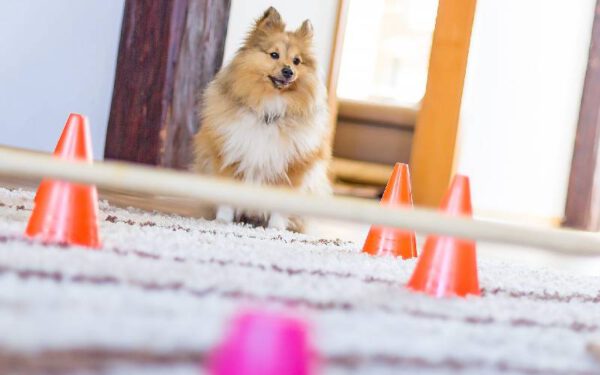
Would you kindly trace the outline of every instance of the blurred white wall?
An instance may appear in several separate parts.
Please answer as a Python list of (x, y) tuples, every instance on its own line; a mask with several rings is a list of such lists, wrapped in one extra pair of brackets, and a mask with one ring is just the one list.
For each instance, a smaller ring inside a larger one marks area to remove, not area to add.
[(315, 49), (323, 78), (325, 78), (328, 71), (334, 37), (338, 0), (305, 0), (301, 1), (279, 0), (232, 0), (225, 51), (225, 63), (231, 59), (239, 47), (254, 21), (270, 6), (274, 6), (281, 14), (289, 29), (297, 29), (305, 19), (310, 19), (314, 27), (315, 39)]
[(0, 133), (0, 144), (52, 152), (69, 112), (77, 112), (87, 115), (90, 119), (92, 131), (94, 154), (97, 159), (103, 155), (106, 130), (112, 93), (124, 0), (21, 0), (0, 2)]
[(342, 98), (358, 100), (368, 100), (371, 93), (375, 92), (375, 73), (377, 65), (377, 58), (380, 47), (379, 43), (381, 31), (380, 23), (383, 17), (385, 9), (385, 0), (365, 1), (354, 1), (349, 5), (347, 24), (344, 37), (345, 41), (342, 52), (343, 56), (341, 65), (337, 90), (338, 95)]
[(549, 220), (558, 221), (563, 217), (575, 133), (589, 47), (595, 0), (478, 0), (461, 115), (461, 125), (457, 164), (457, 171), (472, 176), (473, 204), (477, 215), (512, 219)]

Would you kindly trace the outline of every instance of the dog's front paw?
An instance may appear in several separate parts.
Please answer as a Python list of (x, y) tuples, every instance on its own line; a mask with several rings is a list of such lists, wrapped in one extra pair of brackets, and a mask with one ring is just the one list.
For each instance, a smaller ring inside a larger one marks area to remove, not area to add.
[(268, 223), (268, 227), (273, 229), (282, 230), (286, 230), (288, 226), (289, 222), (288, 217), (277, 213), (272, 213)]
[(216, 221), (223, 223), (231, 223), (234, 221), (235, 215), (235, 210), (233, 207), (229, 206), (220, 206), (217, 208), (216, 217)]

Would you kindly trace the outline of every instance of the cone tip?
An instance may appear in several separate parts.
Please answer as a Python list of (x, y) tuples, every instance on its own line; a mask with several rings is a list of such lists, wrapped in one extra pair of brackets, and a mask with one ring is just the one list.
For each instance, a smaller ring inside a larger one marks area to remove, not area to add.
[(403, 163), (399, 162), (395, 164), (392, 174), (390, 176), (390, 180), (399, 178), (409, 183), (410, 176), (409, 165), (405, 163)]
[(69, 124), (75, 121), (78, 123), (84, 123), (88, 122), (88, 117), (79, 113), (71, 112), (68, 117), (67, 122), (67, 124)]
[(453, 182), (463, 183), (470, 183), (470, 179), (467, 175), (461, 174), (456, 174), (454, 177)]
[(403, 170), (401, 171), (408, 170), (409, 166), (408, 164), (400, 162), (396, 162), (394, 166), (394, 169), (399, 170)]
[(472, 208), (469, 176), (458, 174), (453, 177), (451, 184), (442, 200), (440, 207), (443, 210), (447, 213), (453, 215), (461, 215), (472, 216)]
[(396, 163), (386, 185), (381, 201), (382, 204), (390, 204), (395, 205), (399, 204), (404, 205), (412, 205), (412, 198), (409, 168), (407, 164), (401, 163)]

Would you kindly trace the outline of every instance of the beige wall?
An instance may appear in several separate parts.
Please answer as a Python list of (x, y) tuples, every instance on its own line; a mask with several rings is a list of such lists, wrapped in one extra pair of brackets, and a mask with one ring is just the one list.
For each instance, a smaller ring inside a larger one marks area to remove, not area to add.
[(310, 19), (315, 29), (315, 50), (320, 64), (323, 77), (327, 74), (330, 59), (336, 21), (338, 0), (304, 0), (300, 1), (278, 0), (232, 0), (225, 51), (225, 62), (232, 58), (255, 19), (271, 5), (277, 8), (286, 22), (288, 27), (295, 29), (306, 19)]
[(563, 215), (580, 100), (585, 73), (595, 0), (479, 0), (475, 21), (461, 115), (460, 143), (457, 161), (457, 170), (471, 176), (474, 208), (479, 215), (514, 219), (527, 218), (558, 221)]

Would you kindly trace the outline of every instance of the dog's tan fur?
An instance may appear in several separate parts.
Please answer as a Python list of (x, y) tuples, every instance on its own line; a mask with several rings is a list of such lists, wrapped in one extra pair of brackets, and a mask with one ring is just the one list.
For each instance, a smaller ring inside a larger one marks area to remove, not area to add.
[[(326, 90), (318, 75), (316, 60), (312, 51), (313, 29), (308, 19), (294, 32), (287, 31), (279, 13), (273, 8), (269, 8), (256, 23), (232, 61), (219, 72), (204, 94), (202, 108), (202, 122), (200, 130), (195, 138), (195, 170), (201, 173), (233, 178), (251, 183), (289, 186), (305, 192), (327, 194), (331, 191), (327, 175), (327, 170), (331, 155), (331, 143), (332, 129), (328, 122)], [(288, 218), (280, 214), (250, 213), (223, 207), (217, 213), (217, 218), (226, 221), (247, 221), (272, 227), (302, 230), (302, 221), (297, 218)], [(282, 72), (284, 66), (293, 70), (293, 77), (287, 80)], [(273, 53), (279, 54), (274, 59)]]

